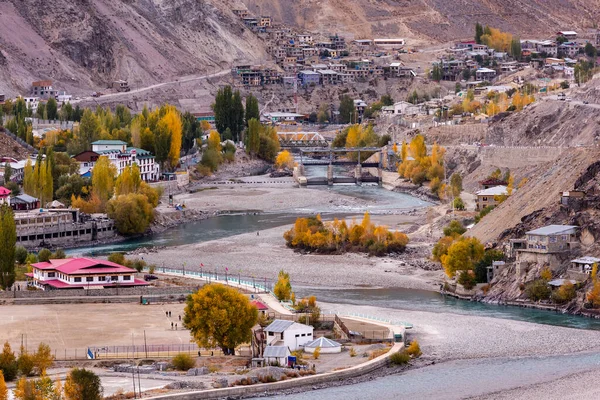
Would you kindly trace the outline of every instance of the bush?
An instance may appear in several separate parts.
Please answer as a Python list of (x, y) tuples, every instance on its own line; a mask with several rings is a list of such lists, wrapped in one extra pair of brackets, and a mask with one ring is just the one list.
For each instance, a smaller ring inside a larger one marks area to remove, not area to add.
[(390, 356), (390, 362), (394, 365), (407, 365), (410, 360), (410, 356), (405, 350), (401, 350), (401, 351), (396, 352)]
[(83, 369), (74, 368), (69, 373), (65, 382), (64, 388), (65, 398), (68, 400), (101, 400), (103, 397), (103, 390), (100, 379), (94, 372), (81, 368)]
[(14, 353), (11, 348), (9, 343), (5, 341), (2, 353), (0, 353), (0, 369), (3, 373), (6, 381), (11, 381), (15, 379), (17, 375), (18, 371), (18, 367), (17, 360)]
[(203, 177), (212, 175), (212, 171), (210, 167), (200, 164), (198, 164), (196, 169), (197, 169), (198, 174)]
[(40, 343), (37, 351), (33, 356), (33, 361), (35, 370), (37, 374), (41, 375), (45, 375), (47, 369), (51, 367), (54, 361), (54, 357), (52, 355), (50, 347), (44, 343)]
[(157, 266), (153, 264), (149, 266), (149, 274), (154, 274), (156, 267)]
[(417, 340), (413, 340), (410, 344), (406, 350), (406, 351), (411, 357), (416, 358), (420, 357), (422, 354), (419, 344)]
[(461, 197), (456, 197), (454, 200), (453, 205), (454, 209), (461, 211), (464, 211), (465, 209), (465, 205)]
[(474, 288), (476, 284), (475, 274), (471, 271), (462, 271), (459, 276), (457, 282), (462, 285), (465, 289), (470, 290)]
[(526, 293), (527, 296), (530, 300), (535, 301), (545, 300), (549, 298), (551, 294), (551, 291), (547, 284), (547, 282), (541, 279), (536, 280), (526, 287)]
[(52, 255), (51, 251), (47, 249), (43, 248), (45, 249), (40, 250), (38, 254), (38, 258), (39, 262), (45, 262), (49, 261)]
[(27, 256), (26, 261), (25, 263), (30, 265), (38, 262), (38, 258), (36, 254), (32, 253), (29, 253)]
[(317, 346), (317, 349), (316, 347), (313, 353), (313, 357), (314, 359), (318, 359), (320, 356), (321, 349), (320, 346)]
[(576, 297), (576, 289), (574, 284), (567, 280), (563, 285), (561, 285), (559, 289), (553, 292), (551, 296), (553, 301), (559, 304), (564, 304), (569, 302)]
[(461, 235), (466, 232), (466, 228), (462, 225), (462, 223), (456, 220), (452, 220), (443, 230), (443, 232), (445, 236), (456, 237)]
[(111, 253), (108, 257), (108, 261), (118, 264), (123, 265), (125, 264), (125, 257), (123, 253)]
[(18, 264), (25, 264), (27, 257), (28, 253), (26, 249), (25, 248), (21, 246), (17, 246), (15, 249), (15, 259)]
[(356, 349), (355, 351), (354, 347), (351, 347), (349, 351), (350, 358), (351, 357), (355, 357), (357, 354)]
[(492, 211), (495, 207), (496, 206), (488, 206), (481, 210), (480, 213), (476, 216), (475, 217), (475, 222), (477, 223), (484, 217)]
[(133, 267), (138, 273), (142, 272), (145, 266), (146, 266), (146, 262), (144, 260), (136, 259), (133, 263)]
[(154, 210), (147, 196), (137, 193), (129, 193), (131, 194), (121, 195), (109, 201), (107, 205), (107, 215), (114, 220), (118, 232), (123, 235), (127, 235), (140, 234), (146, 231), (150, 224), (154, 219)]
[(221, 155), (216, 149), (209, 148), (203, 152), (200, 164), (203, 166), (207, 167), (213, 172), (217, 171), (218, 168), (222, 161)]
[(173, 358), (171, 362), (174, 368), (180, 371), (186, 371), (194, 367), (196, 363), (195, 362), (195, 361), (189, 354), (185, 353), (179, 353)]

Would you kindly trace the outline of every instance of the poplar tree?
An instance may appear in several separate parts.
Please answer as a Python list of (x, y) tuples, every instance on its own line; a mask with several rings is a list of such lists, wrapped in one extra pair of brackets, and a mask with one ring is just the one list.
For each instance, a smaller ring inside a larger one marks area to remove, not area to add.
[(99, 199), (100, 205), (100, 211), (104, 211), (107, 201), (113, 196), (113, 192), (116, 173), (117, 173), (116, 168), (106, 156), (100, 156), (92, 171), (92, 195)]
[(258, 101), (256, 97), (251, 94), (246, 97), (245, 123), (245, 125), (248, 126), (250, 120), (253, 119), (260, 120), (260, 114)]
[(11, 287), (15, 280), (15, 263), (16, 237), (16, 228), (12, 208), (7, 204), (5, 203), (0, 206), (0, 288), (5, 289)]
[(57, 104), (56, 99), (52, 97), (50, 97), (46, 104), (46, 108), (47, 118), (49, 120), (54, 120), (58, 119)]

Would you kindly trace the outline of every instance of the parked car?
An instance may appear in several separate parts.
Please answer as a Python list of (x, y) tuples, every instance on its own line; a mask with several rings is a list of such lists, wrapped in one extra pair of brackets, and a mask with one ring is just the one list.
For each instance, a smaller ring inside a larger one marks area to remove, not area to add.
[(157, 280), (160, 279), (156, 276), (151, 274), (148, 274), (144, 275), (144, 280), (147, 281)]

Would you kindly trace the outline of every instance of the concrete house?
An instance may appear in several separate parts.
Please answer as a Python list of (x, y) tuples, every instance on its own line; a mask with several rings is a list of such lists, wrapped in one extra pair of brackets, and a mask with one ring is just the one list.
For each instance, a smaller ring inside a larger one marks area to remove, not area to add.
[(530, 252), (545, 253), (556, 253), (569, 251), (577, 241), (576, 236), (578, 227), (569, 225), (550, 225), (533, 230), (526, 233), (526, 251)]
[(589, 256), (585, 256), (572, 260), (568, 270), (575, 272), (587, 274), (590, 275), (594, 264), (600, 265), (600, 258)]
[(312, 326), (306, 325), (291, 321), (281, 320), (274, 320), (269, 326), (264, 329), (267, 337), (267, 345), (272, 346), (284, 346), (293, 351), (300, 349), (306, 343), (313, 341), (313, 332), (314, 328)]
[(481, 68), (477, 70), (476, 71), (476, 80), (481, 81), (492, 81), (496, 76), (496, 71), (488, 68)]
[(500, 203), (496, 200), (498, 196), (508, 196), (508, 190), (507, 186), (497, 186), (486, 189), (476, 192), (477, 199), (476, 206), (476, 210), (482, 210), (489, 206), (495, 206)]

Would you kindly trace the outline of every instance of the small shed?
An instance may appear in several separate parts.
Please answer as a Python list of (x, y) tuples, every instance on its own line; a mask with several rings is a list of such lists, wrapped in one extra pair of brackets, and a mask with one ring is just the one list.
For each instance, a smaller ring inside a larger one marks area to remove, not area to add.
[(265, 346), (263, 357), (267, 365), (273, 365), (273, 364), (281, 366), (287, 366), (288, 357), (292, 354), (287, 346)]
[(549, 286), (553, 289), (559, 288), (559, 287), (563, 285), (567, 282), (569, 282), (574, 285), (577, 284), (577, 281), (573, 280), (565, 279), (556, 279), (549, 282), (548, 283)]
[(327, 338), (323, 337), (319, 337), (313, 341), (308, 343), (304, 345), (304, 350), (308, 353), (313, 353), (317, 347), (320, 347), (320, 352), (324, 354), (327, 353), (341, 353), (341, 344), (337, 342)]
[(258, 309), (259, 314), (263, 314), (264, 315), (268, 312), (269, 308), (265, 304), (258, 300), (252, 300), (251, 303), (254, 306)]
[(600, 265), (600, 259), (595, 257), (589, 256), (585, 256), (570, 261), (571, 263), (570, 270), (578, 272), (587, 274), (591, 274), (592, 269), (594, 264)]

